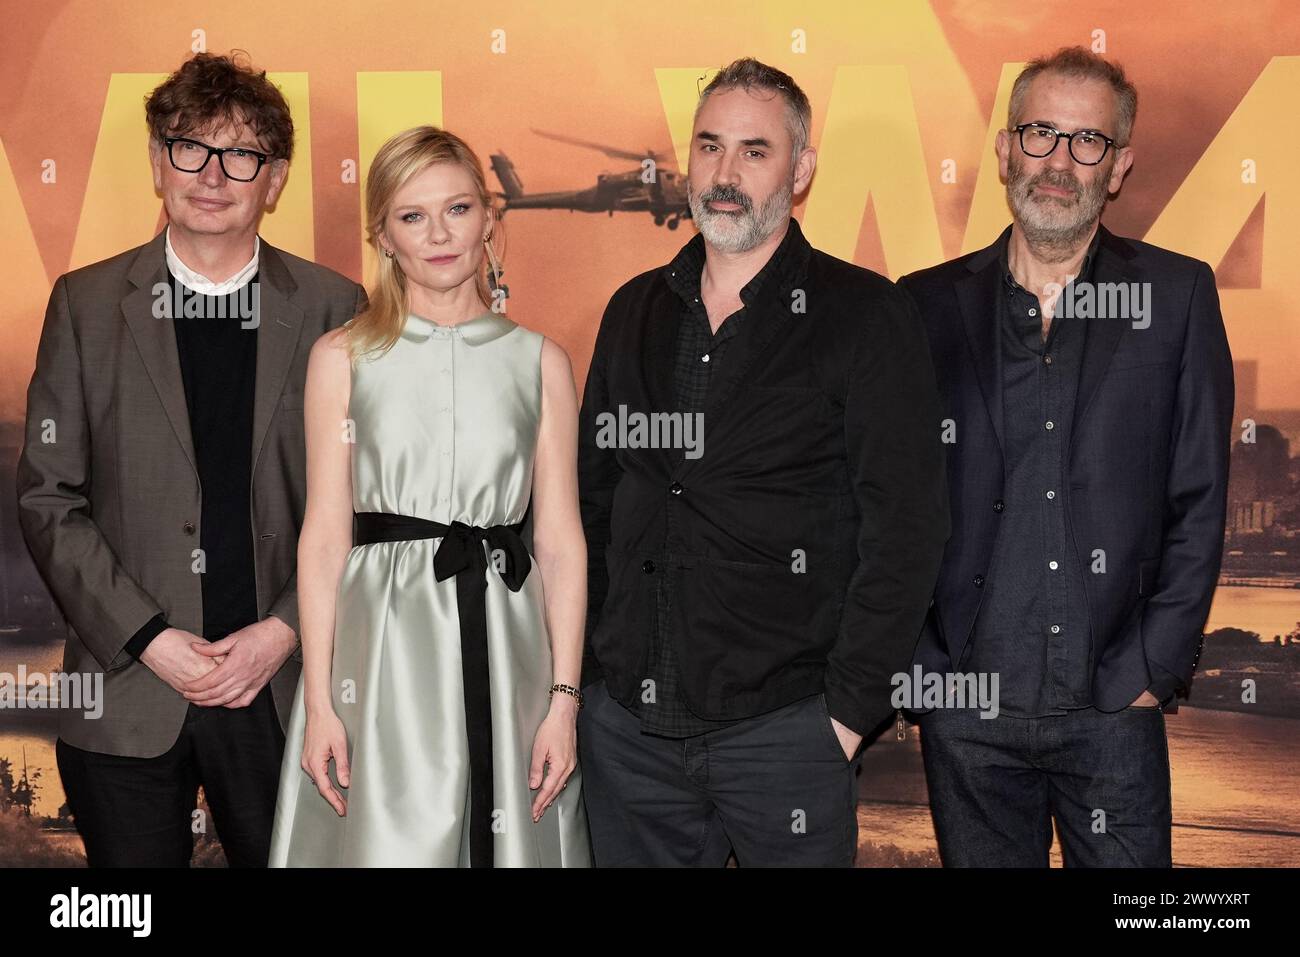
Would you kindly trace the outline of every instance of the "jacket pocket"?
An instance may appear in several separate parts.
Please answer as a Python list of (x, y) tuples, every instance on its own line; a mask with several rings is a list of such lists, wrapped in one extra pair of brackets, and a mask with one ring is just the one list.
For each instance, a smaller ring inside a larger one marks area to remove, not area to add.
[(599, 620), (591, 636), (591, 648), (608, 678), (611, 669), (621, 678), (638, 666), (638, 659), (646, 651), (653, 622), (651, 616), (654, 595), (662, 572), (657, 563), (645, 556), (623, 551), (612, 545), (607, 545), (605, 551), (608, 585)]
[(678, 601), (672, 611), (675, 632), (685, 638), (682, 655), (690, 654), (694, 667), (690, 669), (702, 686), (694, 688), (697, 698), (717, 703), (737, 695), (759, 695), (770, 681), (823, 668), (838, 627), (839, 576), (824, 569), (795, 570), (791, 565), (746, 563), (715, 559), (698, 559), (692, 567), (673, 570)]

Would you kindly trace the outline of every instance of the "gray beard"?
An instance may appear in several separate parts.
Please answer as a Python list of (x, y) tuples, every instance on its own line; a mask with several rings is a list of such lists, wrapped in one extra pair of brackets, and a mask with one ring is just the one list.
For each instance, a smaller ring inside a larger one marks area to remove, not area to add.
[[(1065, 217), (1051, 215), (1050, 209), (1065, 210), (1054, 198), (1046, 197), (1035, 200), (1029, 196), (1030, 177), (1025, 174), (1022, 165), (1013, 161), (1009, 165), (1007, 188), (1008, 201), (1026, 239), (1043, 262), (1060, 262), (1071, 257), (1095, 227), (1108, 198), (1107, 179), (1099, 177), (1090, 185), (1083, 186), (1074, 207), (1074, 215)], [(1047, 185), (1057, 185), (1049, 180)]]
[(707, 190), (699, 197), (688, 188), (688, 201), (694, 222), (708, 245), (720, 251), (735, 254), (749, 251), (762, 243), (791, 217), (793, 183), (789, 182), (775, 191), (755, 212), (751, 210), (734, 213), (713, 212), (706, 205)]

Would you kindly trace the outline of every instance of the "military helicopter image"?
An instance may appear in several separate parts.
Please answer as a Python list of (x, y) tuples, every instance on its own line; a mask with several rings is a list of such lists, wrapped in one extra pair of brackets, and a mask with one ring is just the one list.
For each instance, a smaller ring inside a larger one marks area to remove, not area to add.
[(660, 164), (672, 155), (668, 152), (648, 150), (638, 153), (559, 134), (533, 129), (536, 134), (556, 141), (599, 151), (611, 158), (639, 162), (640, 168), (628, 171), (599, 173), (594, 187), (582, 190), (527, 194), (511, 160), (503, 153), (490, 154), (490, 163), (503, 190), (504, 212), (516, 209), (563, 209), (612, 215), (616, 212), (649, 212), (656, 225), (675, 230), (682, 219), (690, 217), (685, 178), (678, 172), (663, 168)]

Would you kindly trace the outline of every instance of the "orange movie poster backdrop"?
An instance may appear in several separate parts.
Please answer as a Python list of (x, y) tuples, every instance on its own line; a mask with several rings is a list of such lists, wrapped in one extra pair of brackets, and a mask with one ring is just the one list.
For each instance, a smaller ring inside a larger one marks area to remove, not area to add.
[[(303, 0), (148, 3), (59, 0), (32, 6), (7, 1), (0, 5), (0, 413), (0, 683), (61, 666), (59, 614), (32, 568), (16, 524), (13, 483), (35, 347), (49, 291), (58, 274), (148, 241), (162, 224), (147, 165), (143, 97), (192, 52), (243, 50), (286, 91), (299, 133), (286, 194), (261, 227), (265, 239), (358, 279), (365, 277), (360, 204), (367, 162), (388, 135), (421, 122), (447, 126), (516, 174), (525, 194), (588, 191), (605, 174), (639, 170), (650, 153), (682, 173), (699, 79), (737, 56), (753, 55), (792, 74), (812, 99), (818, 175), (796, 213), (813, 245), (893, 277), (985, 245), (1010, 221), (991, 146), (1020, 63), (1062, 45), (1082, 43), (1123, 63), (1140, 91), (1133, 170), (1104, 217), (1110, 229), (1203, 259), (1215, 267), (1237, 373), (1237, 426), (1224, 568), (1192, 697), (1168, 722), (1174, 793), (1174, 860), (1179, 866), (1300, 864), (1300, 773), (1292, 756), (1300, 714), (1300, 500), (1293, 449), (1300, 441), (1300, 301), (1288, 287), (1300, 262), (1300, 132), (1300, 11), (1292, 0), (1257, 0), (1236, 6), (1181, 0), (768, 2), (545, 3), (307, 2)], [(506, 214), (508, 313), (567, 348), (581, 386), (606, 298), (626, 279), (667, 261), (693, 233), (688, 219), (675, 230), (648, 213), (515, 208)], [(73, 861), (81, 857), (55, 769), (51, 715), (10, 705), (0, 709), (0, 865)], [(869, 749), (861, 780), (859, 864), (937, 865), (916, 730), (890, 731)], [(200, 839), (198, 860), (221, 862), (212, 842)]]

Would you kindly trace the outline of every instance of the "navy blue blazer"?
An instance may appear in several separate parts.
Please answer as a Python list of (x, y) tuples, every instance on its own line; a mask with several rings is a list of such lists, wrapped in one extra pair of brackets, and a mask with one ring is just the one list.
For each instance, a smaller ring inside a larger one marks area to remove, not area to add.
[[(1234, 397), (1233, 367), (1213, 274), (1206, 263), (1138, 241), (1119, 238), (1101, 226), (1094, 283), (1149, 283), (1149, 310), (1143, 319), (1112, 315), (1088, 318), (1075, 409), (1067, 436), (1065, 504), (1077, 559), (1083, 575), (1092, 634), (1091, 665), (1093, 705), (1104, 712), (1123, 709), (1151, 685), (1155, 664), (1177, 677), (1184, 692), (1190, 685), (1221, 563)], [(954, 670), (972, 635), (999, 526), (1004, 478), (997, 297), (1000, 251), (1012, 232), (1009, 226), (994, 244), (972, 254), (903, 277), (898, 283), (916, 300), (927, 331), (943, 408), (955, 440), (945, 444), (952, 529), (914, 663), (938, 674)]]

